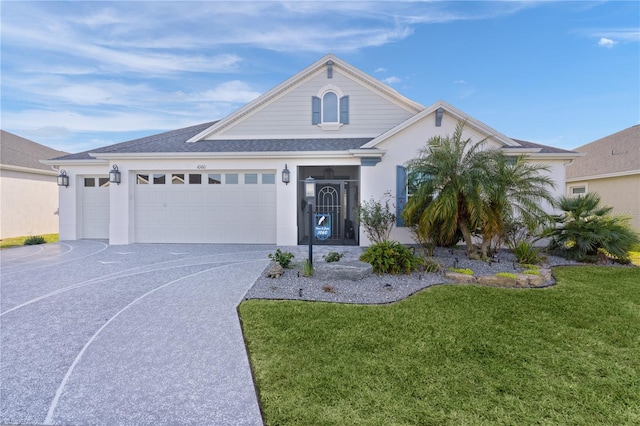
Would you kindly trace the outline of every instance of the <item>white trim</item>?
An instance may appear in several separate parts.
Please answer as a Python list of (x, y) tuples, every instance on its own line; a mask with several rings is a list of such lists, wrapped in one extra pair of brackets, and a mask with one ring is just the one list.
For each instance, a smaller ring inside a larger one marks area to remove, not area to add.
[(39, 169), (25, 167), (9, 165), (0, 164), (0, 170), (4, 170), (20, 172), (34, 174), (50, 176), (57, 176), (59, 172), (52, 170), (50, 171)]
[(585, 181), (590, 180), (610, 178), (620, 177), (627, 176), (640, 175), (640, 170), (629, 170), (631, 171), (626, 171), (610, 173), (605, 174), (576, 177), (570, 178), (568, 177), (565, 179), (567, 183), (572, 182)]
[(316, 125), (324, 131), (338, 131), (343, 125), (342, 123), (336, 122), (323, 122)]
[(487, 137), (507, 146), (516, 147), (520, 146), (518, 143), (504, 135), (445, 102), (441, 100), (428, 107), (391, 129), (364, 145), (363, 148), (372, 148), (431, 114), (441, 107), (449, 114), (460, 120), (466, 119), (469, 126), (487, 135)]
[(108, 161), (103, 161), (99, 159), (86, 159), (82, 160), (41, 160), (42, 163), (52, 166), (66, 166), (64, 165), (71, 166), (69, 165), (78, 166), (95, 166), (108, 165)]
[(325, 94), (330, 91), (335, 93), (338, 97), (338, 103), (340, 98), (344, 96), (344, 94), (342, 90), (337, 86), (333, 84), (327, 84), (317, 92), (317, 97), (318, 97), (322, 100), (324, 94)]
[[(586, 181), (584, 184), (568, 186), (567, 191), (567, 195), (573, 197), (575, 196), (587, 194), (589, 192), (588, 188), (588, 184)], [(574, 194), (572, 190), (576, 188), (584, 188), (584, 193), (580, 193)]]
[[(311, 158), (355, 158), (355, 155), (350, 152), (353, 150), (343, 150), (339, 151), (284, 151), (262, 152), (204, 152), (182, 153), (123, 153), (93, 154), (98, 158), (103, 160), (141, 160), (182, 159), (215, 160), (225, 158), (259, 159), (274, 158), (302, 158), (306, 159)], [(371, 150), (366, 150), (367, 155), (358, 155), (361, 156), (376, 156), (375, 153), (384, 152), (380, 150), (375, 150), (372, 154)]]
[(334, 134), (316, 134), (312, 135), (308, 134), (293, 134), (271, 135), (261, 137), (254, 135), (249, 136), (245, 135), (215, 135), (208, 139), (202, 140), (197, 142), (217, 141), (222, 140), (269, 140), (292, 139), (301, 139), (305, 140), (314, 139), (347, 139), (368, 138), (372, 139), (378, 136), (378, 134), (350, 134), (347, 136), (337, 136)]

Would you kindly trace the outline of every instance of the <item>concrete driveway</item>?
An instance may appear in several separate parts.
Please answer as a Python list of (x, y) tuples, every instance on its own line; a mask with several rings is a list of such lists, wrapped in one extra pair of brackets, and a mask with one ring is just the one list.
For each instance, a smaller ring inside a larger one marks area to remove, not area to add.
[(127, 425), (261, 425), (262, 421), (236, 309), (243, 296), (268, 264), (268, 255), (276, 247), (260, 245), (193, 245), (169, 244), (110, 246), (100, 241), (70, 241), (1, 251), (0, 288), (0, 424)]

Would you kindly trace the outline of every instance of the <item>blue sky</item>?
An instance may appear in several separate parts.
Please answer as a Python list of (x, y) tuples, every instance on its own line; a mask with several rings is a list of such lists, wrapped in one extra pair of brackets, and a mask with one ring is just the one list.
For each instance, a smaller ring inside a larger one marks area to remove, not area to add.
[(78, 152), (150, 134), (222, 118), (330, 52), (389, 85), (407, 97), (426, 106), (442, 99), (510, 137), (571, 149), (640, 123), (640, 2), (609, 1), (544, 2), (302, 2), (178, 2), (174, 1), (120, 2), (27, 2), (1, 1), (1, 81), (2, 85), (1, 128), (57, 149)]

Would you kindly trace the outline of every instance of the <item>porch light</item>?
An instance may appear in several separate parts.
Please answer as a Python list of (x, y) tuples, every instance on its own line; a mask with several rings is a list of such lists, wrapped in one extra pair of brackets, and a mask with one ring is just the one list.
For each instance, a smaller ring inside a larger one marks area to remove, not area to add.
[(57, 177), (57, 185), (63, 187), (61, 186), (68, 187), (69, 185), (69, 178), (65, 170), (61, 169), (59, 174)]
[(121, 182), (121, 172), (119, 172), (118, 167), (118, 166), (114, 164), (112, 169), (109, 173), (109, 182), (111, 183), (115, 183), (119, 185)]
[(285, 168), (282, 171), (282, 182), (286, 184), (287, 186), (290, 181), (290, 172), (287, 166), (287, 164), (285, 164)]
[(304, 180), (305, 190), (305, 197), (308, 203), (313, 204), (313, 203), (315, 196), (315, 180), (313, 177), (309, 177)]
[(313, 206), (315, 198), (315, 178), (309, 177), (304, 180), (305, 196), (307, 203), (309, 211), (309, 252), (308, 257), (309, 265), (313, 268), (313, 239), (314, 235), (313, 228)]
[(324, 179), (328, 180), (332, 180), (334, 177), (334, 171), (331, 167), (327, 167), (324, 171)]

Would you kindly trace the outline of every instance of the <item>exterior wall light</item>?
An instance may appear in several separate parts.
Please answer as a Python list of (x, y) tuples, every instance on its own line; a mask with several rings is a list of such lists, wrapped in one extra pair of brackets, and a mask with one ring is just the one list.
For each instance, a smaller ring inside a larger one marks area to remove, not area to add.
[(69, 177), (64, 169), (61, 169), (59, 174), (57, 177), (57, 185), (63, 187), (61, 186), (68, 187), (69, 185)]
[(115, 183), (119, 185), (121, 182), (121, 173), (118, 169), (118, 166), (114, 164), (111, 171), (109, 173), (109, 182), (111, 183)]
[(287, 166), (287, 164), (285, 164), (285, 168), (282, 171), (282, 182), (286, 184), (287, 186), (290, 181), (290, 172)]

